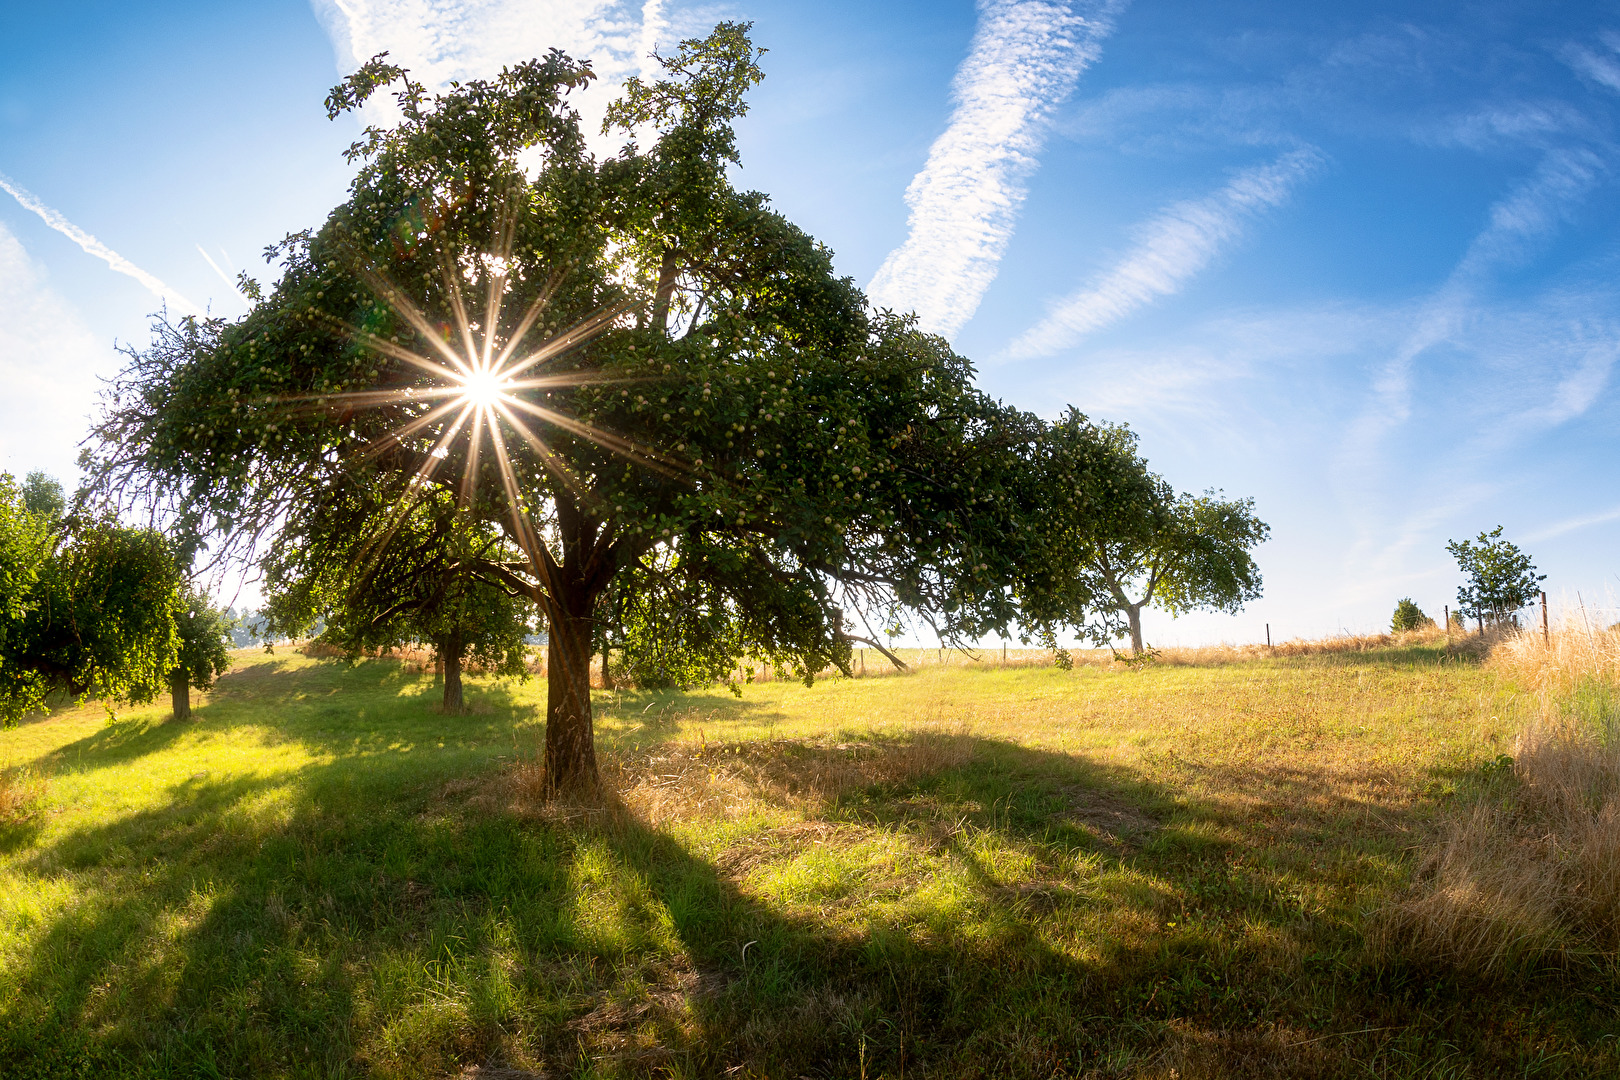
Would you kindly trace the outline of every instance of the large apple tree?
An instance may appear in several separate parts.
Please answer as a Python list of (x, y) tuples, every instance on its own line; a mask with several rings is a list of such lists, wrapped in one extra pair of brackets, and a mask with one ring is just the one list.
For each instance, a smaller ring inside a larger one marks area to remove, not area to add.
[[(1047, 426), (978, 392), (968, 363), (905, 317), (871, 310), (859, 288), (834, 272), (830, 252), (730, 178), (738, 161), (733, 126), (761, 72), (745, 26), (726, 23), (663, 59), (661, 79), (629, 82), (607, 120), (625, 138), (621, 152), (599, 161), (588, 152), (568, 96), (594, 77), (589, 65), (556, 52), (433, 97), (379, 56), (331, 93), (333, 117), (391, 86), (404, 118), (394, 128), (371, 128), (349, 153), (361, 164), (348, 197), (321, 226), (276, 246), (282, 276), (242, 320), (160, 322), (150, 348), (132, 353), (102, 419), (93, 476), (111, 502), (148, 504), (213, 542), (215, 557), (259, 557), (291, 544), (318, 562), (335, 505), (389, 506), (345, 525), (375, 554), (397, 541), (400, 519), (431, 489), (454, 494), (463, 515), (504, 532), (506, 555), (461, 560), (480, 579), (539, 606), (549, 631), (546, 781), (555, 792), (597, 783), (588, 677), (593, 640), (611, 586), (698, 614), (685, 663), (723, 671), (744, 651), (802, 675), (848, 666), (851, 646), (904, 611), (920, 614), (948, 643), (1002, 629), (1019, 614), (1015, 577), (1029, 566), (1050, 492), (1032, 463)], [(358, 568), (381, 557), (338, 544), (330, 556)]]

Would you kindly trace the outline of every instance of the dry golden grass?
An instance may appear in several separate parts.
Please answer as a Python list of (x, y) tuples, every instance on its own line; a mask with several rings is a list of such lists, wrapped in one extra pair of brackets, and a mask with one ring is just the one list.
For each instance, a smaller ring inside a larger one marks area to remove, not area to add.
[(1613, 685), (1620, 683), (1620, 630), (1595, 628), (1580, 612), (1572, 614), (1566, 612), (1545, 638), (1538, 628), (1508, 635), (1492, 650), (1490, 658), (1492, 666), (1515, 677), (1522, 685), (1541, 694), (1549, 707), (1555, 707), (1561, 698), (1567, 698), (1594, 684)]
[[(1150, 650), (1151, 663), (1189, 666), (1208, 666), (1277, 658), (1316, 656), (1351, 653), (1366, 653), (1397, 648), (1446, 646), (1452, 656), (1481, 657), (1502, 637), (1498, 632), (1471, 633), (1431, 626), (1426, 628), (1398, 633), (1385, 633), (1366, 635), (1342, 635), (1316, 639), (1294, 638), (1271, 645), (1226, 643), (1208, 646)], [(1105, 663), (1117, 662), (1116, 656), (1105, 649), (1075, 655), (1078, 662)], [(1118, 654), (1118, 659), (1125, 659), (1125, 654)]]
[(1620, 711), (1616, 683), (1620, 676), (1620, 633), (1590, 630), (1579, 621), (1565, 620), (1546, 637), (1537, 629), (1506, 636), (1492, 651), (1489, 664), (1533, 693), (1537, 715), (1515, 741), (1513, 753), (1482, 769), (1478, 792), (1462, 801), (1443, 822), (1421, 864), (1415, 888), (1378, 921), (1374, 938), (1382, 948), (1444, 961), (1472, 971), (1501, 974), (1538, 961), (1614, 956), (1620, 942)]
[(776, 738), (735, 743), (664, 743), (642, 750), (604, 751), (599, 764), (607, 798), (582, 807), (547, 808), (542, 763), (537, 756), (521, 755), (507, 775), (518, 803), (530, 810), (564, 812), (613, 807), (650, 826), (711, 821), (764, 811), (788, 810), (811, 819), (850, 792), (883, 784), (901, 784), (968, 763), (975, 748), (963, 729), (953, 733), (922, 731), (908, 737), (849, 740)]
[[(1224, 643), (1210, 646), (1149, 648), (1144, 657), (1134, 661), (1127, 648), (1074, 649), (1068, 654), (1075, 665), (1108, 668), (1132, 664), (1204, 667), (1269, 659), (1367, 652), (1397, 648), (1447, 645), (1456, 656), (1483, 657), (1503, 636), (1500, 632), (1472, 633), (1433, 627), (1395, 634), (1341, 635), (1317, 639), (1294, 638), (1271, 645)], [(876, 650), (857, 648), (853, 665), (856, 677), (901, 676), (935, 668), (1002, 669), (1054, 667), (1054, 653), (1047, 649), (989, 647), (982, 649), (891, 649), (908, 666), (904, 671), (897, 669)], [(756, 661), (752, 682), (775, 681), (769, 667)]]

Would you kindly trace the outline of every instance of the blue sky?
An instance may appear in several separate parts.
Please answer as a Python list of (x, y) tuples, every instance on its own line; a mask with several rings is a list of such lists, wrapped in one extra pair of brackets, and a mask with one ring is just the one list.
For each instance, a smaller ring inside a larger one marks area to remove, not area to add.
[(1620, 338), (1620, 3), (1321, 4), (1016, 0), (908, 3), (636, 0), (347, 0), (29, 5), (0, 1), (0, 470), (44, 469), (68, 478), (98, 381), (118, 368), (114, 342), (144, 343), (146, 317), (162, 303), (234, 316), (244, 310), (225, 277), (265, 271), (258, 252), (287, 232), (315, 225), (343, 195), (350, 173), (341, 156), (359, 121), (326, 121), (322, 97), (359, 60), (384, 49), (430, 82), (485, 74), (554, 45), (593, 59), (604, 78), (582, 110), (598, 115), (615, 80), (641, 70), (647, 49), (729, 17), (753, 20), (768, 74), (741, 129), (741, 183), (758, 189), (836, 252), (838, 265), (886, 305), (913, 309), (977, 363), (986, 390), (1050, 418), (1068, 404), (1137, 429), (1148, 458), (1177, 488), (1253, 495), (1274, 536), (1260, 551), (1267, 596), (1239, 616), (1148, 617), (1149, 641), (1185, 643), (1377, 629), (1404, 594), (1435, 614), (1459, 584), (1444, 543), (1500, 524), (1535, 557), (1553, 596), (1607, 608), (1620, 566), (1620, 401), (1614, 369)]

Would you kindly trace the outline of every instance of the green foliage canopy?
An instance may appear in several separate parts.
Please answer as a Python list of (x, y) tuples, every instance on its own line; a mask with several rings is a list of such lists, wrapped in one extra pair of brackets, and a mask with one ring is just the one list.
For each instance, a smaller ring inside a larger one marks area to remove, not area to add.
[(520, 563), (523, 553), (506, 541), (500, 530), (459, 510), (452, 494), (432, 488), (402, 511), (381, 501), (377, 492), (337, 485), (315, 494), (325, 501), (317, 513), (303, 514), (264, 561), (267, 595), (264, 634), (300, 638), (322, 625), (321, 639), (343, 650), (352, 661), (371, 651), (426, 642), (446, 665), (446, 708), (460, 709), (459, 670), (464, 659), (507, 677), (527, 678), (528, 638), (532, 633), (533, 604), (478, 569), (481, 565)]
[(1420, 629), (1434, 625), (1434, 620), (1427, 616), (1411, 598), (1404, 598), (1397, 602), (1392, 618), (1391, 625), (1392, 632), (1397, 633)]
[(27, 507), (22, 489), (9, 474), (0, 474), (0, 720), (9, 725), (29, 713), (45, 709), (52, 694), (141, 702), (149, 701), (164, 684), (180, 649), (175, 619), (180, 607), (177, 572), (170, 544), (156, 531), (126, 527), (108, 519), (83, 517), (55, 518)]
[(1518, 611), (1533, 602), (1546, 575), (1537, 575), (1531, 559), (1514, 544), (1502, 538), (1503, 525), (1488, 532), (1481, 532), (1475, 540), (1449, 541), (1446, 548), (1468, 580), (1458, 591), (1459, 612), (1467, 618), (1479, 618), (1497, 625), (1512, 621)]
[(232, 634), (232, 623), (204, 592), (195, 588), (188, 588), (182, 592), (175, 619), (179, 642), (175, 668), (183, 674), (189, 686), (205, 690), (211, 688), (216, 678), (225, 672), (230, 663), (229, 650)]
[[(595, 783), (587, 670), (604, 609), (683, 611), (681, 679), (726, 667), (745, 650), (809, 677), (829, 664), (848, 670), (854, 616), (887, 623), (903, 608), (921, 612), (947, 642), (1003, 628), (1017, 613), (1019, 579), (1043, 521), (1028, 486), (1045, 425), (976, 391), (969, 363), (906, 317), (871, 311), (854, 283), (833, 273), (830, 253), (770, 208), (764, 195), (734, 189), (727, 170), (738, 160), (732, 126), (761, 73), (744, 25), (725, 23), (662, 60), (664, 78), (632, 82), (608, 119), (627, 135), (622, 152), (599, 162), (588, 154), (567, 96), (594, 74), (559, 51), (433, 98), (379, 57), (335, 90), (327, 103), (334, 115), (397, 83), (403, 123), (370, 131), (349, 153), (362, 163), (348, 198), (318, 231), (296, 234), (273, 250), (285, 272), (247, 318), (161, 324), (150, 348), (133, 354), (98, 431), (102, 448), (91, 475), (104, 497), (164, 507), (182, 527), (245, 554), (277, 534), (307, 545), (335, 498), (407, 506), (426, 484), (440, 487), (526, 557), (469, 555), (466, 570), (538, 604), (549, 626), (548, 782), (563, 787)], [(530, 436), (503, 420), (506, 462), (450, 429), (430, 404), (442, 383), (408, 357), (485, 335), (522, 355), (598, 319), (538, 368), (547, 381), (514, 391)], [(345, 558), (344, 548), (308, 547), (302, 572), (323, 576), (308, 560)], [(460, 317), (490, 294), (502, 303)]]
[(1143, 651), (1140, 612), (1151, 604), (1174, 615), (1199, 609), (1233, 613), (1260, 595), (1262, 580), (1251, 551), (1269, 536), (1269, 526), (1254, 515), (1252, 499), (1229, 500), (1213, 489), (1199, 496), (1179, 495), (1140, 458), (1134, 433), (1123, 427), (1096, 427), (1087, 435), (1085, 418), (1073, 413), (1054, 429), (1054, 437), (1072, 426), (1073, 449), (1064, 450), (1062, 460), (1087, 459), (1096, 462), (1087, 469), (1071, 467), (1070, 473), (1087, 478), (1072, 501), (1056, 500), (1046, 563), (1070, 579), (1069, 591), (1043, 583), (1031, 591), (1059, 603), (1047, 617), (1050, 623), (1069, 623), (1098, 643), (1128, 633), (1134, 653)]
[(28, 510), (52, 522), (62, 519), (67, 509), (62, 483), (42, 471), (35, 470), (27, 474), (22, 490), (22, 502)]

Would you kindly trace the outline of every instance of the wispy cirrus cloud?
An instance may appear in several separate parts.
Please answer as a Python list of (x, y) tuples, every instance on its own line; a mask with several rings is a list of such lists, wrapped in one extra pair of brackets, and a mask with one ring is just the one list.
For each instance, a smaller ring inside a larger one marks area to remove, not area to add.
[(1203, 198), (1183, 201), (1167, 207), (1140, 229), (1138, 241), (1124, 258), (1092, 282), (1057, 303), (1045, 318), (1014, 340), (999, 359), (1012, 360), (1051, 355), (1161, 297), (1175, 293), (1214, 259), (1222, 248), (1240, 236), (1250, 219), (1285, 202), (1297, 186), (1320, 168), (1324, 159), (1318, 150), (1308, 147), (1289, 151), (1274, 161), (1238, 172), (1223, 188)]
[[(310, 0), (333, 43), (341, 70), (350, 72), (375, 54), (388, 51), (390, 61), (408, 69), (414, 79), (437, 92), (453, 81), (492, 77), (504, 66), (545, 55), (554, 46), (581, 60), (589, 59), (599, 79), (598, 87), (574, 96), (572, 102), (581, 113), (587, 138), (598, 151), (613, 148), (598, 132), (603, 111), (625, 77), (651, 73), (650, 54), (666, 35), (684, 29), (684, 23), (664, 0), (490, 0), (471, 4), (458, 0)], [(398, 120), (397, 106), (385, 95), (379, 95), (366, 107), (376, 122), (389, 123)]]
[(1613, 91), (1620, 92), (1620, 62), (1616, 61), (1615, 54), (1620, 52), (1620, 35), (1605, 33), (1600, 38), (1608, 46), (1610, 55), (1605, 55), (1581, 44), (1571, 44), (1564, 49), (1564, 60), (1577, 73)]
[(1620, 505), (1600, 513), (1569, 518), (1530, 534), (1525, 539), (1527, 543), (1537, 543), (1559, 537), (1591, 526), (1620, 520)]
[(925, 165), (909, 185), (904, 199), (910, 209), (908, 239), (888, 256), (867, 288), (874, 305), (916, 311), (924, 329), (951, 336), (970, 319), (997, 272), (999, 261), (1010, 239), (1055, 108), (1068, 98), (1083, 70), (1095, 62), (1123, 4), (1122, 0), (980, 0), (979, 22), (968, 54), (953, 80), (955, 107), (945, 132), (934, 142)]
[(1342, 459), (1344, 468), (1354, 472), (1376, 459), (1378, 447), (1389, 430), (1408, 419), (1411, 412), (1411, 384), (1415, 363), (1424, 353), (1454, 338), (1475, 313), (1479, 284), (1492, 273), (1523, 261), (1565, 221), (1572, 210), (1595, 188), (1607, 169), (1602, 158), (1587, 147), (1560, 147), (1544, 154), (1535, 172), (1491, 206), (1485, 225), (1475, 236), (1447, 279), (1423, 304), (1409, 333), (1374, 378), (1372, 403), (1351, 426)]
[(42, 219), (49, 227), (67, 237), (87, 253), (106, 262), (111, 269), (134, 279), (160, 300), (185, 314), (198, 314), (200, 309), (175, 290), (113, 250), (90, 234), (71, 222), (4, 175), (0, 173), (0, 189), (8, 193), (22, 206)]

